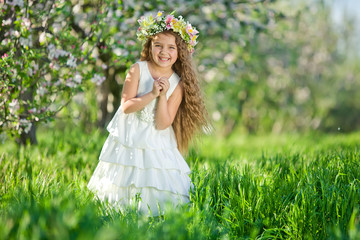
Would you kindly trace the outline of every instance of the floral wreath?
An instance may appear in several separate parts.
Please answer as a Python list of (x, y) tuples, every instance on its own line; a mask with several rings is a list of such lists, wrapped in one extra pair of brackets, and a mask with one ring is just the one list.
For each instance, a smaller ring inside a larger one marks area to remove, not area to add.
[(197, 42), (196, 40), (199, 32), (188, 22), (186, 22), (181, 15), (177, 18), (173, 16), (174, 12), (170, 14), (165, 16), (162, 11), (159, 11), (156, 16), (151, 15), (147, 17), (142, 16), (138, 21), (140, 25), (137, 31), (137, 38), (142, 41), (145, 42), (149, 37), (166, 30), (172, 30), (180, 35), (183, 40), (187, 43), (188, 50), (192, 53)]

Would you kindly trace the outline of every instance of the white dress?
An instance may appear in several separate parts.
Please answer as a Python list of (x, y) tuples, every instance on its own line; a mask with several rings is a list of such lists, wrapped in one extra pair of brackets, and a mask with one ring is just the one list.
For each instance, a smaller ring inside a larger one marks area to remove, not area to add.
[[(99, 159), (99, 162), (88, 184), (88, 188), (96, 193), (99, 199), (106, 200), (119, 209), (123, 209), (127, 206), (132, 205), (137, 202), (134, 197), (139, 195), (141, 199), (135, 207), (140, 211), (146, 214), (151, 210), (151, 215), (156, 216), (162, 213), (166, 204), (170, 203), (175, 206), (189, 202), (189, 193), (191, 182), (189, 177), (190, 169), (186, 162), (178, 150), (175, 135), (172, 127), (162, 130), (156, 130), (154, 122), (154, 117), (156, 108), (157, 98), (140, 111), (128, 114), (123, 113), (121, 105), (107, 127), (109, 135), (103, 146)], [(140, 78), (138, 87), (137, 96), (142, 96), (152, 90), (154, 80), (151, 75), (146, 62), (138, 62), (140, 69)], [(180, 80), (178, 75), (175, 72), (169, 79), (170, 87), (166, 95), (169, 98)]]

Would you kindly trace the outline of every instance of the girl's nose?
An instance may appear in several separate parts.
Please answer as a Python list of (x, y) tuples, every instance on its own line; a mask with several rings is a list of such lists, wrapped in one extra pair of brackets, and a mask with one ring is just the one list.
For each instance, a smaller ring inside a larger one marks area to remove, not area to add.
[(161, 48), (160, 51), (160, 53), (167, 53), (167, 49), (165, 48)]

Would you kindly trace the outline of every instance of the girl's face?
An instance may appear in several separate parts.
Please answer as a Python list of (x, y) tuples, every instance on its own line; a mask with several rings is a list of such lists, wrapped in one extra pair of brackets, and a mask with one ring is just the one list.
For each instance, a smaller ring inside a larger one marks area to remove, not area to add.
[(176, 46), (175, 36), (174, 36), (170, 34), (159, 33), (152, 39), (151, 48), (152, 59), (157, 66), (164, 68), (172, 67), (172, 65), (176, 62), (178, 55), (177, 44)]

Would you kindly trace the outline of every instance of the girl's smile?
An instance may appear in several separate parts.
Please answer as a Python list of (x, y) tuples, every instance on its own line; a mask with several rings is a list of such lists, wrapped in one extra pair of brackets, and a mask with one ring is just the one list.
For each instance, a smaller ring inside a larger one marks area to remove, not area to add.
[(159, 60), (163, 62), (167, 62), (166, 61), (170, 60), (170, 58), (162, 57), (159, 56)]

